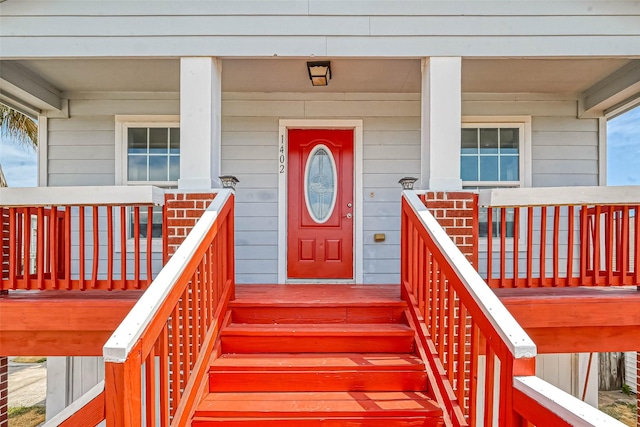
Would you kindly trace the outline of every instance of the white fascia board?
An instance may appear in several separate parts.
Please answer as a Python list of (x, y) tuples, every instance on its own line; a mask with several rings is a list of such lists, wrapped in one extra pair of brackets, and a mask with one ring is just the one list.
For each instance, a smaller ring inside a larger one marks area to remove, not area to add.
[(157, 187), (144, 185), (146, 186), (92, 186), (58, 187), (14, 188), (0, 188), (0, 206), (7, 207), (68, 206), (125, 205), (153, 205), (160, 206), (164, 205), (164, 190)]
[(640, 60), (634, 60), (593, 85), (582, 93), (580, 97), (581, 109), (580, 116), (584, 116), (590, 113), (595, 113), (597, 114), (622, 102), (627, 103), (640, 96)]
[(596, 427), (623, 427), (626, 425), (606, 414), (543, 380), (535, 376), (529, 376), (525, 377), (513, 377), (513, 387), (528, 396), (569, 424), (573, 426)]
[(62, 100), (59, 91), (49, 83), (12, 61), (0, 61), (0, 85), (3, 89), (3, 92), (7, 92), (17, 98), (23, 100), (27, 103), (43, 110), (53, 109), (58, 110), (62, 110)]
[(124, 363), (135, 344), (149, 325), (155, 315), (171, 292), (201, 244), (207, 233), (218, 217), (219, 213), (233, 192), (228, 189), (221, 189), (181, 245), (160, 272), (108, 340), (102, 349), (105, 362), (118, 363)]
[(595, 186), (585, 187), (578, 186), (574, 187), (503, 188), (479, 190), (479, 206), (484, 207), (542, 206), (573, 205), (635, 205), (640, 204), (640, 186)]
[(535, 344), (471, 264), (420, 200), (414, 191), (404, 191), (403, 195), (420, 221), (439, 248), (461, 282), (468, 292), (478, 304), (484, 315), (495, 329), (513, 356), (517, 359), (536, 357), (537, 349)]

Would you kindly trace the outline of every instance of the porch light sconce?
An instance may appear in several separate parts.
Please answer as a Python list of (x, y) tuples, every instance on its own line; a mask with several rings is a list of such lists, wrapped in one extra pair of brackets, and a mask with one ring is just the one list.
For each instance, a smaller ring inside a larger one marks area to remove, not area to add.
[(402, 185), (404, 191), (405, 190), (413, 190), (414, 186), (414, 184), (418, 179), (419, 178), (409, 177), (405, 177), (400, 179), (398, 183)]
[(311, 81), (313, 86), (327, 86), (331, 77), (331, 70), (329, 61), (323, 61), (321, 62), (307, 62), (309, 77)]
[(236, 185), (239, 181), (235, 176), (229, 175), (225, 175), (219, 177), (221, 181), (223, 189), (224, 188), (231, 188), (229, 189), (235, 190), (236, 189)]

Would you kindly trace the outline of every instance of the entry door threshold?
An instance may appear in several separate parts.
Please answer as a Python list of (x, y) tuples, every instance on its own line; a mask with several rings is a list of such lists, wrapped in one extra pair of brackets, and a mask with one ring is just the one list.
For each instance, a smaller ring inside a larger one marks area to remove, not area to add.
[(285, 284), (335, 284), (340, 285), (345, 284), (356, 284), (355, 280), (351, 279), (287, 279)]

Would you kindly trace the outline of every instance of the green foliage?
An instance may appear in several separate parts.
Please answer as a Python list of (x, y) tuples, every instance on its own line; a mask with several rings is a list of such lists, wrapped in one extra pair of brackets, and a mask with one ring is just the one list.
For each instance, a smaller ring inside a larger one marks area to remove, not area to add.
[(11, 138), (20, 143), (36, 149), (38, 142), (38, 125), (30, 118), (19, 112), (4, 105), (0, 104), (0, 135)]
[(33, 411), (37, 414), (41, 415), (45, 415), (47, 409), (43, 406), (33, 406), (29, 407), (21, 406), (13, 407), (8, 408), (8, 417), (11, 418), (17, 417)]
[(623, 384), (621, 390), (624, 394), (629, 395), (633, 392), (633, 391), (629, 385), (627, 384)]

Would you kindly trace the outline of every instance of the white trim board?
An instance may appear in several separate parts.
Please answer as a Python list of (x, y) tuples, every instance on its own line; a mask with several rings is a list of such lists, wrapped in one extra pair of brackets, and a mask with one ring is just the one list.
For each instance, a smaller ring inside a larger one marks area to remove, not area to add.
[(11, 188), (0, 188), (0, 206), (7, 207), (69, 206), (121, 205), (153, 205), (160, 206), (164, 205), (164, 191), (160, 188), (148, 185), (140, 186), (91, 186), (57, 187)]
[[(278, 173), (279, 177), (278, 184), (278, 284), (288, 283), (287, 276), (287, 200), (288, 150), (287, 129), (353, 129), (354, 133), (354, 252), (354, 283), (363, 283), (364, 276), (363, 271), (363, 144), (363, 120), (340, 120), (280, 119), (279, 123), (278, 150), (283, 146), (285, 155), (283, 161), (278, 164)], [(337, 280), (327, 280), (337, 284)], [(276, 155), (280, 156), (279, 150)]]

